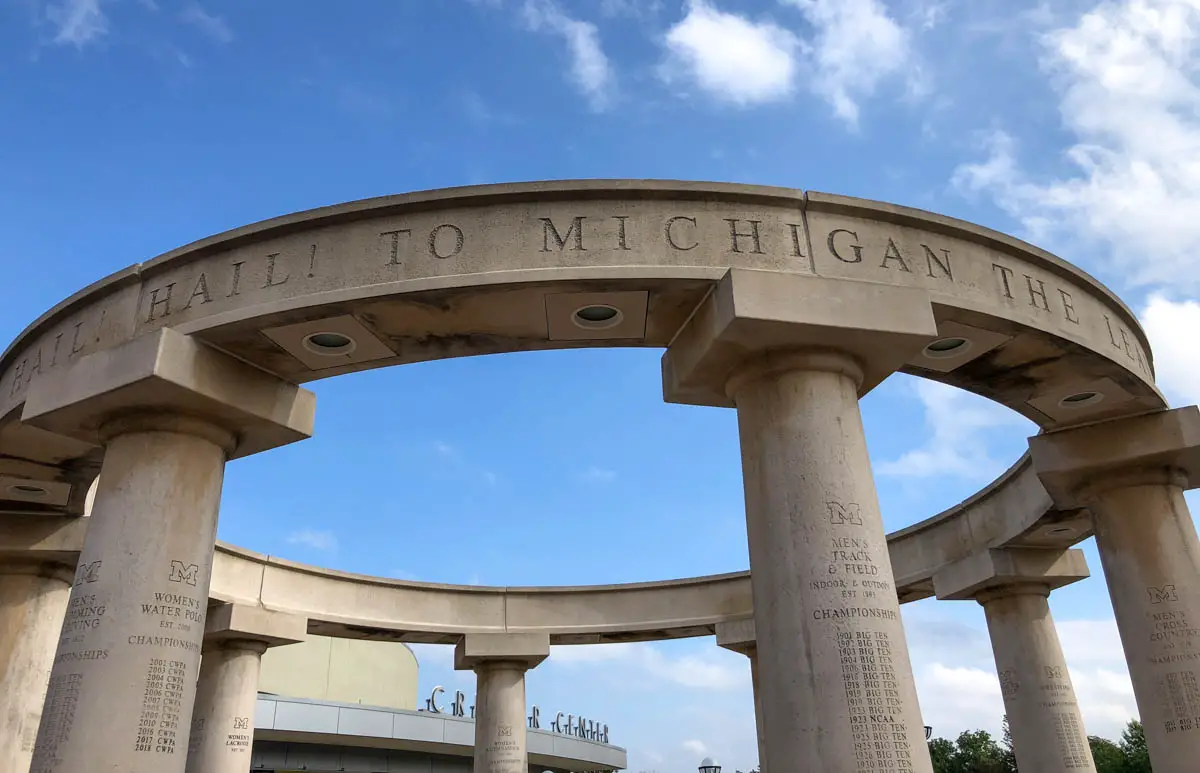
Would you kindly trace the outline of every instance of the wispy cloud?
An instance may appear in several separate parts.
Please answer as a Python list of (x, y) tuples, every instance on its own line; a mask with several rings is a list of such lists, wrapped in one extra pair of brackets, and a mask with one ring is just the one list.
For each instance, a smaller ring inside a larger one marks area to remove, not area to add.
[(56, 27), (55, 43), (72, 45), (79, 48), (105, 35), (109, 30), (108, 20), (102, 11), (100, 0), (65, 0), (63, 2), (49, 6), (46, 11), (47, 19)]
[(749, 670), (727, 653), (717, 649), (707, 650), (676, 656), (667, 654), (653, 644), (639, 642), (596, 645), (565, 645), (552, 647), (551, 660), (556, 663), (579, 667), (601, 664), (607, 669), (621, 667), (632, 669), (639, 679), (647, 677), (692, 689), (725, 691), (743, 687), (749, 680)]
[(936, 382), (920, 379), (912, 382), (915, 395), (924, 408), (926, 422), (930, 430), (929, 439), (919, 446), (906, 452), (896, 459), (882, 462), (876, 468), (881, 475), (921, 478), (950, 475), (966, 479), (987, 481), (1004, 468), (1004, 462), (993, 459), (989, 454), (983, 433), (990, 429), (1005, 426), (1025, 426), (1030, 435), (1037, 429), (1033, 424), (1011, 410), (963, 390)]
[(590, 483), (605, 483), (610, 482), (616, 479), (617, 475), (616, 471), (598, 466), (591, 466), (582, 473), (579, 477), (584, 481)]
[(330, 531), (305, 528), (294, 531), (287, 535), (286, 540), (288, 544), (305, 546), (319, 551), (328, 552), (337, 550), (338, 542), (336, 535)]
[(222, 17), (206, 12), (197, 2), (191, 2), (186, 5), (181, 13), (182, 20), (192, 25), (219, 42), (228, 43), (233, 40), (233, 33), (227, 22)]
[(1057, 93), (1062, 124), (1072, 141), (1064, 150), (1065, 173), (1042, 175), (1021, 167), (1018, 140), (1006, 131), (993, 131), (984, 139), (982, 159), (959, 166), (953, 180), (963, 192), (984, 192), (1023, 225), (1032, 240), (1077, 248), (1082, 240), (1105, 247), (1107, 266), (1131, 286), (1170, 288), (1172, 292), (1200, 290), (1200, 274), (1193, 269), (1200, 242), (1200, 165), (1194, 162), (1200, 152), (1200, 80), (1200, 6), (1191, 0), (1127, 0), (1101, 3), (1062, 26), (1040, 35), (1042, 70)]
[(567, 45), (572, 59), (571, 78), (588, 99), (589, 104), (593, 110), (602, 110), (611, 103), (615, 87), (615, 75), (608, 58), (602, 49), (598, 29), (595, 24), (571, 18), (552, 0), (525, 0), (522, 9), (522, 15), (526, 24), (531, 30), (551, 32), (563, 38)]

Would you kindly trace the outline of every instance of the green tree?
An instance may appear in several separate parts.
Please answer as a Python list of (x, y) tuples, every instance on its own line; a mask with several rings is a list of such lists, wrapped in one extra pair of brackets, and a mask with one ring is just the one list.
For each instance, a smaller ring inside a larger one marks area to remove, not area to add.
[(954, 767), (955, 747), (951, 741), (941, 737), (930, 740), (928, 744), (934, 773), (958, 773)]
[(1003, 756), (1002, 761), (1004, 765), (1003, 770), (1007, 773), (1017, 773), (1017, 768), (1015, 755), (1012, 738), (1011, 729), (1007, 715), (1002, 718), (1002, 725), (1003, 733), (1002, 740)]
[(1007, 773), (1004, 760), (1004, 751), (986, 730), (965, 731), (956, 739), (955, 761), (957, 768), (956, 773)]
[(1124, 751), (1115, 742), (1096, 736), (1089, 736), (1088, 740), (1096, 767), (1096, 773), (1126, 773), (1126, 759)]
[(1122, 735), (1120, 746), (1125, 758), (1125, 767), (1122, 773), (1152, 773), (1150, 761), (1142, 724), (1135, 718), (1128, 723)]

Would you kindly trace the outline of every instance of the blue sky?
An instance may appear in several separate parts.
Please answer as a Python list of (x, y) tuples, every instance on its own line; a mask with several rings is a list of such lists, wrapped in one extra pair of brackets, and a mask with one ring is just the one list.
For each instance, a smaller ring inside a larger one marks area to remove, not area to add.
[[(9, 340), (46, 308), (100, 276), (209, 234), (286, 212), (370, 196), (453, 185), (551, 178), (648, 177), (752, 182), (865, 196), (959, 216), (1034, 240), (1103, 279), (1138, 312), (1154, 343), (1160, 383), (1176, 405), (1200, 402), (1200, 272), (1196, 272), (1200, 243), (1200, 6), (1193, 0), (973, 0), (657, 0), (474, 0), (261, 4), (151, 0), (8, 0), (0, 3), (0, 211), (6, 285), (0, 331)], [(610, 350), (519, 354), (406, 366), (318, 382), (318, 430), (315, 439), (229, 465), (220, 537), (253, 549), (331, 567), (403, 578), (491, 584), (570, 584), (646, 580), (743, 569), (748, 565), (735, 419), (731, 411), (667, 405), (660, 400), (659, 350)], [(743, 658), (698, 640), (664, 644), (562, 649), (529, 676), (529, 699), (544, 708), (602, 718), (630, 753), (630, 769), (680, 773), (711, 752), (731, 769), (756, 763), (748, 668)], [(961, 500), (1020, 455), (1032, 425), (971, 395), (897, 376), (862, 404), (887, 527), (897, 529)], [(998, 731), (1002, 707), (981, 611), (974, 604), (923, 602), (904, 608), (923, 711), (939, 736), (978, 726)], [(1113, 736), (1135, 709), (1097, 559), (1086, 543), (1094, 577), (1051, 597), (1089, 732)], [(437, 683), (470, 690), (471, 676), (452, 672), (446, 648), (422, 647), (422, 696)]]

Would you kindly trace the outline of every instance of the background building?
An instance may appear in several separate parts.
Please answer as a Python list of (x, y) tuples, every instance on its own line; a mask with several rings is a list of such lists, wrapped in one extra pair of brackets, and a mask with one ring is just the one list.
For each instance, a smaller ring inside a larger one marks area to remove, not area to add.
[[(251, 770), (281, 773), (469, 773), (473, 759), (474, 723), (470, 716), (457, 717), (449, 713), (452, 695), (444, 697), (441, 714), (418, 709), (418, 662), (412, 651), (402, 643), (339, 639), (311, 635), (305, 642), (269, 650), (262, 659)], [(529, 771), (577, 772), (625, 769), (627, 753), (622, 748), (549, 730), (544, 728), (528, 730)]]

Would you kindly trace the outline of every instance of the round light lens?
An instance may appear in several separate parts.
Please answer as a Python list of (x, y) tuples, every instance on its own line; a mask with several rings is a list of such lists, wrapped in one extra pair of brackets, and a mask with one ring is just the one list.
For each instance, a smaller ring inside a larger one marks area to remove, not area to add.
[(45, 488), (33, 485), (23, 484), (14, 484), (9, 486), (9, 492), (20, 496), (31, 497), (40, 497), (44, 496), (48, 493)]
[(951, 337), (937, 340), (929, 344), (924, 348), (924, 352), (927, 357), (934, 358), (945, 358), (958, 356), (969, 350), (970, 346), (970, 340), (960, 337)]
[(1093, 391), (1085, 391), (1066, 396), (1059, 401), (1059, 407), (1066, 408), (1078, 408), (1098, 403), (1104, 398), (1104, 394)]
[(344, 334), (332, 332), (320, 332), (306, 336), (303, 341), (304, 347), (313, 354), (324, 356), (341, 356), (353, 352), (356, 347), (354, 340)]
[(616, 307), (600, 304), (581, 307), (572, 314), (572, 321), (576, 326), (586, 329), (605, 329), (619, 325), (623, 318), (623, 313)]

